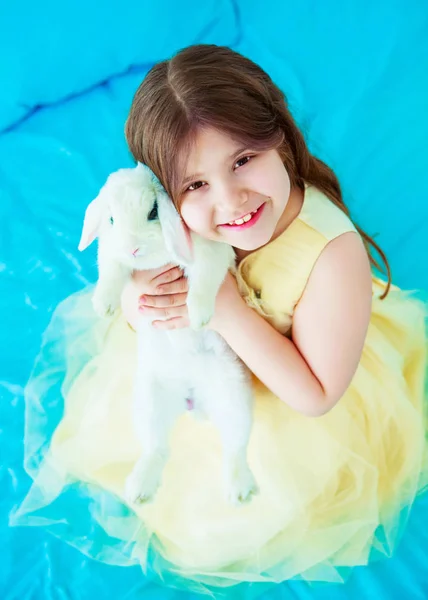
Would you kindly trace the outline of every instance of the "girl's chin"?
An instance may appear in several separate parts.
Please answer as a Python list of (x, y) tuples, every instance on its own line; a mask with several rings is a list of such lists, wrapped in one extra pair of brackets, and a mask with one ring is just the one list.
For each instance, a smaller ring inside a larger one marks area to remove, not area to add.
[(241, 240), (225, 240), (226, 242), (238, 250), (241, 250), (247, 252), (251, 252), (255, 251), (264, 246), (268, 244), (270, 240), (270, 236), (268, 236), (258, 240), (254, 240), (251, 242), (245, 243)]

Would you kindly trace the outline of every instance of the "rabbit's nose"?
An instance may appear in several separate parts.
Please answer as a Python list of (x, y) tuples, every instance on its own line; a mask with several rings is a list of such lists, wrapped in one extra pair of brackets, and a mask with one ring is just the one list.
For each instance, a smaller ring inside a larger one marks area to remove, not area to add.
[(137, 247), (132, 253), (134, 257), (136, 256), (139, 250), (139, 247)]

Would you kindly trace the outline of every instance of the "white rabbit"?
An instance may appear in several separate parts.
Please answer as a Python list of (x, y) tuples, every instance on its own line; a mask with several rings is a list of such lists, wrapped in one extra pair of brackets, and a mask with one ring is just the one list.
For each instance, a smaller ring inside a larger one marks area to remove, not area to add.
[(110, 175), (97, 197), (87, 208), (79, 248), (83, 251), (97, 236), (99, 276), (93, 297), (93, 304), (97, 314), (111, 316), (119, 305), (122, 290), (133, 271), (155, 268), (174, 262), (183, 267), (189, 284), (187, 303), (191, 328), (165, 331), (155, 329), (147, 319), (140, 315), (137, 327), (138, 353), (134, 403), (136, 428), (143, 447), (142, 455), (126, 481), (126, 497), (131, 504), (152, 500), (161, 482), (163, 469), (169, 455), (169, 434), (178, 416), (187, 410), (190, 399), (197, 414), (203, 414), (216, 425), (221, 435), (224, 452), (224, 472), (227, 498), (234, 503), (244, 502), (258, 491), (246, 457), (251, 428), (253, 398), (248, 370), (219, 335), (212, 331), (201, 329), (213, 315), (216, 295), (228, 271), (235, 266), (234, 250), (228, 245), (208, 240), (187, 231), (171, 200), (149, 168), (139, 163), (134, 169), (122, 169)]

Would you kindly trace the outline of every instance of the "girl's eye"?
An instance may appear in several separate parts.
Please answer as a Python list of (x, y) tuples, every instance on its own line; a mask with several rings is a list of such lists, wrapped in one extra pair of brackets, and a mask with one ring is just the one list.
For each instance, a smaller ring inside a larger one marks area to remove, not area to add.
[(245, 165), (254, 157), (250, 156), (244, 156), (235, 162), (235, 168), (243, 167)]
[(196, 190), (205, 185), (205, 183), (201, 181), (199, 181), (192, 183), (187, 189), (188, 191), (192, 191)]
[(250, 161), (252, 157), (253, 156), (245, 156), (241, 158), (235, 163), (235, 168), (239, 168), (239, 167), (244, 165)]
[(112, 216), (110, 216), (110, 224), (113, 225), (114, 224), (114, 220)]

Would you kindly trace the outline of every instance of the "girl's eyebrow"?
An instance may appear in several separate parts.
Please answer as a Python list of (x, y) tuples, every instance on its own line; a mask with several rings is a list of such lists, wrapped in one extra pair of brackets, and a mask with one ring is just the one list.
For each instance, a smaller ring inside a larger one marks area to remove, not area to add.
[[(196, 173), (186, 177), (183, 181), (183, 186), (190, 182), (198, 180), (198, 178), (202, 178), (204, 174), (200, 173)], [(227, 161), (235, 159), (237, 156), (249, 148), (245, 147), (240, 147), (240, 148), (232, 153), (227, 159)]]

